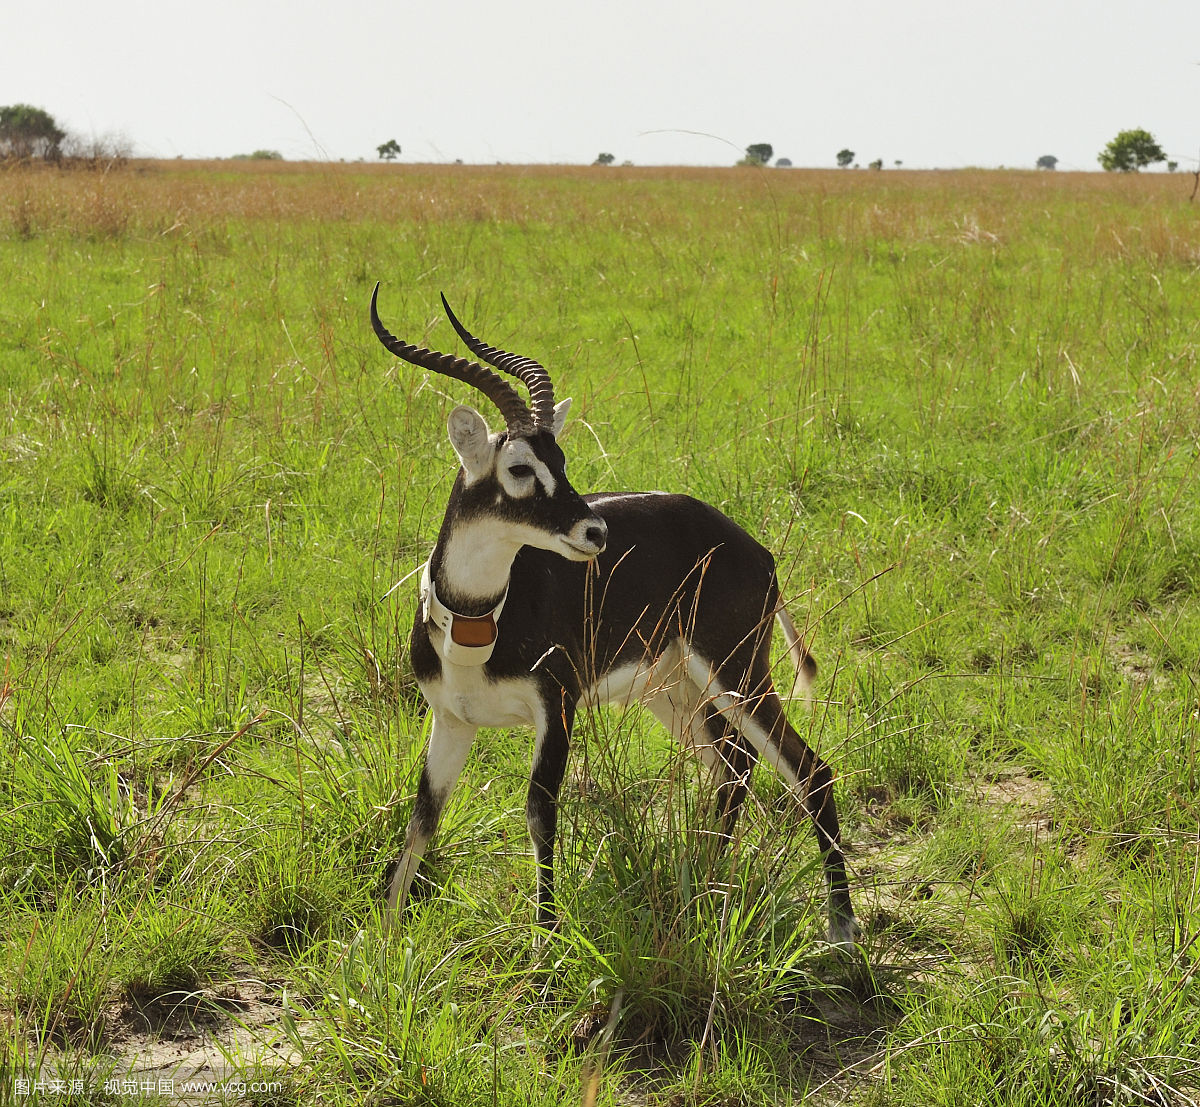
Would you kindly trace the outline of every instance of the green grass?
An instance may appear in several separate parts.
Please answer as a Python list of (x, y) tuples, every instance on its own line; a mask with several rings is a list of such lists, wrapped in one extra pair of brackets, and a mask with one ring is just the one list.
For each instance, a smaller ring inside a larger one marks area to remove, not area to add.
[[(138, 1102), (102, 1089), (153, 1046), (143, 1013), (185, 1011), (218, 1035), (243, 1022), (292, 1056), (226, 1044), (223, 1073), (283, 1082), (263, 1103), (422, 1104), (1187, 1104), (1200, 1096), (1196, 941), (1200, 928), (1198, 369), (1200, 226), (1179, 180), (1042, 173), (844, 173), (149, 163), (112, 173), (4, 172), (0, 191), (0, 888), (0, 1103), (31, 1073), (81, 1078), (84, 1103)], [(536, 949), (524, 804), (530, 735), (483, 732), (430, 855), (433, 886), (390, 940), (378, 933), (377, 894), (413, 796), (428, 724), (405, 656), (419, 567), (434, 540), (454, 469), (444, 419), (464, 391), (392, 363), (366, 326), (366, 301), (377, 279), (384, 321), (403, 338), (456, 351), (437, 293), (479, 334), (546, 363), (575, 404), (563, 443), (580, 490), (667, 488), (708, 498), (768, 543), (822, 669), (805, 732), (835, 767), (858, 908), (866, 928), (861, 959), (834, 956), (820, 943), (820, 875), (810, 833), (776, 778), (762, 772), (732, 852), (712, 849), (702, 777), (640, 710), (582, 719), (564, 798), (559, 852), (562, 930)], [(271, 1001), (249, 1005), (248, 980)]]

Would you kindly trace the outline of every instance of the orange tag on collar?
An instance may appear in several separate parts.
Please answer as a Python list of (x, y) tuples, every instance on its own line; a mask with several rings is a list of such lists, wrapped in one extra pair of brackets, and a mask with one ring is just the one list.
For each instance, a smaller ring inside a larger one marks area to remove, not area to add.
[(478, 647), (493, 645), (497, 637), (497, 626), (492, 614), (477, 618), (467, 617), (455, 614), (452, 619), (450, 630), (450, 639), (459, 646)]

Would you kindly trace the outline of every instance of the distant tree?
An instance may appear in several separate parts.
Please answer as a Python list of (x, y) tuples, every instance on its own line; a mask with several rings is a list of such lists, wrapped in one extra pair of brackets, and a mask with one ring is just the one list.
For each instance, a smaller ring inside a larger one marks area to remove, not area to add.
[(615, 157), (612, 153), (602, 152), (597, 157), (593, 164), (600, 166), (608, 166), (613, 164), (615, 160)]
[(773, 155), (773, 146), (768, 143), (756, 143), (748, 146), (745, 151), (745, 157), (740, 164), (751, 165), (755, 164), (764, 166), (769, 163)]
[(1053, 155), (1041, 155), (1036, 162), (1036, 167), (1042, 170), (1055, 171), (1058, 161), (1057, 157)]
[(882, 170), (883, 164), (883, 158), (879, 158), (869, 163), (869, 168), (873, 170)]
[(781, 168), (790, 168), (794, 165), (789, 158), (783, 157), (777, 159), (775, 163), (776, 167)]
[(40, 108), (25, 104), (16, 104), (0, 108), (0, 156), (21, 159), (39, 157), (48, 160), (57, 160), (61, 153), (61, 144), (66, 135), (50, 114)]
[(854, 160), (855, 156), (855, 152), (847, 148), (844, 148), (836, 154), (837, 164), (840, 168), (848, 167)]
[(897, 169), (901, 167), (903, 163), (901, 159), (897, 159), (894, 161), (894, 165)]
[(1178, 161), (1172, 160), (1167, 160), (1167, 170), (1172, 173), (1176, 172), (1178, 168)]
[(380, 159), (389, 161), (393, 160), (401, 154), (401, 147), (394, 138), (376, 147)]
[(233, 155), (233, 160), (283, 160), (283, 155), (279, 152), (275, 150), (265, 149), (260, 149), (248, 154), (241, 154)]
[(1104, 171), (1135, 172), (1148, 165), (1166, 160), (1166, 155), (1153, 136), (1143, 129), (1135, 129), (1120, 132), (1097, 157)]

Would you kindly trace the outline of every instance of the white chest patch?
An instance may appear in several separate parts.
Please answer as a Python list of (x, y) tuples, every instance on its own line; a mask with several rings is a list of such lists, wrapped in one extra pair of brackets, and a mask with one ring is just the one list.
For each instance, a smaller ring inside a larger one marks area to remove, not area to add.
[(540, 729), (542, 710), (534, 679), (517, 679), (495, 682), (486, 679), (482, 668), (443, 665), (441, 677), (420, 684), (421, 690), (436, 714), (448, 714), (470, 725), (494, 727), (530, 726)]

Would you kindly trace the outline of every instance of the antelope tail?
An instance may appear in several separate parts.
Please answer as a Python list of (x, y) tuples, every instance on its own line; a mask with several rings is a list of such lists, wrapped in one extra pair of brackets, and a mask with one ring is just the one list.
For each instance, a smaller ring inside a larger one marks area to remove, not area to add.
[(776, 620), (783, 634), (796, 674), (792, 695), (784, 698), (808, 700), (811, 687), (817, 671), (817, 665), (809, 651), (785, 607), (781, 604), (775, 612)]

